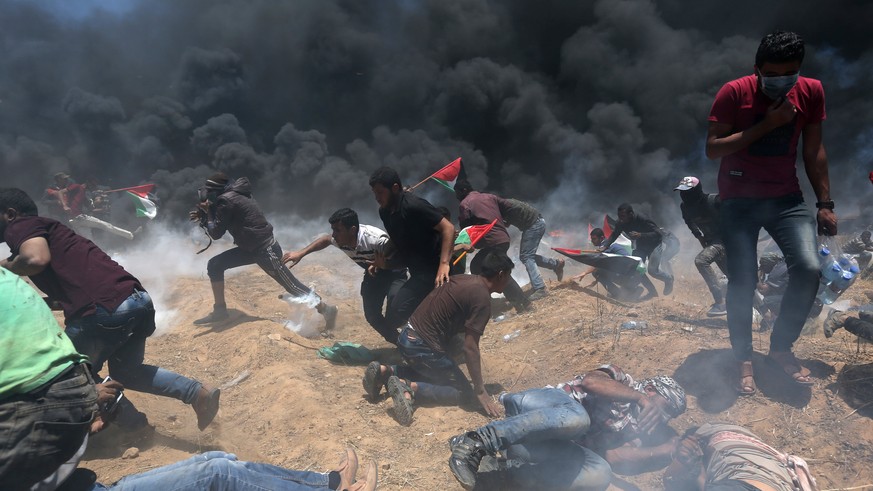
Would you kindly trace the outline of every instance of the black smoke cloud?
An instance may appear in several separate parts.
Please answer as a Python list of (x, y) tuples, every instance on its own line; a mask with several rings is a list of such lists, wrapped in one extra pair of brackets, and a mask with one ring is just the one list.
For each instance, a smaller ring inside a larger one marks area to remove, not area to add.
[[(873, 126), (873, 54), (864, 25), (872, 7), (853, 3), (739, 2), (691, 5), (677, 0), (600, 0), (595, 2), (450, 0), (155, 1), (138, 3), (121, 15), (97, 11), (79, 19), (64, 18), (31, 1), (0, 1), (4, 48), (0, 54), (0, 160), (6, 185), (19, 185), (37, 196), (55, 171), (67, 171), (82, 180), (92, 176), (112, 187), (156, 182), (164, 219), (183, 221), (203, 178), (216, 170), (251, 178), (258, 200), (269, 210), (317, 217), (349, 205), (372, 217), (376, 209), (366, 182), (368, 174), (381, 165), (395, 166), (409, 185), (460, 155), (475, 186), (539, 203), (555, 226), (575, 224), (625, 201), (639, 204), (664, 221), (677, 214), (671, 185), (684, 175), (698, 174), (712, 191), (717, 164), (704, 159), (703, 142), (709, 106), (720, 84), (750, 72), (759, 37), (776, 28), (798, 30), (810, 46), (803, 73), (823, 80), (829, 99), (825, 138), (830, 158), (833, 194), (838, 203), (870, 195), (862, 176), (871, 169)], [(453, 205), (452, 195), (428, 183), (421, 192), (441, 204)]]

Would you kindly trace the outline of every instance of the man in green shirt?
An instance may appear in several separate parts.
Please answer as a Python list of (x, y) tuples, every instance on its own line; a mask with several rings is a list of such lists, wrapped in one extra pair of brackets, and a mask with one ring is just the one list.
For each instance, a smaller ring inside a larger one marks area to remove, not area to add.
[(78, 353), (59, 326), (50, 310), (34, 289), (8, 270), (0, 267), (0, 433), (4, 442), (0, 449), (0, 481), (5, 489), (27, 489), (33, 484), (47, 477), (77, 452), (89, 430), (98, 399), (93, 381), (85, 365), (86, 357)]

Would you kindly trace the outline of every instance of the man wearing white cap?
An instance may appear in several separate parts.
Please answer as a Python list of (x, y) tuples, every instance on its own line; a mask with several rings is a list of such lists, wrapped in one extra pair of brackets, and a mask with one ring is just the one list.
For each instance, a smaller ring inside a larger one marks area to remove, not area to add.
[(694, 236), (700, 243), (703, 249), (695, 258), (695, 265), (706, 283), (713, 297), (714, 303), (706, 315), (713, 317), (726, 315), (725, 292), (720, 280), (720, 276), (712, 269), (712, 263), (716, 264), (722, 273), (726, 273), (726, 254), (721, 235), (721, 223), (719, 215), (720, 198), (718, 194), (705, 194), (697, 177), (689, 176), (683, 178), (674, 190), (679, 191), (682, 202), (680, 206), (683, 219)]

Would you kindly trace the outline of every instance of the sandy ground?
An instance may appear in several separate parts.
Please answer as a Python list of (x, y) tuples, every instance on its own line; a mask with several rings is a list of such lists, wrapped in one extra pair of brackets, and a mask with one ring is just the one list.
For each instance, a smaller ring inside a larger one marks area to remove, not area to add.
[[(157, 430), (153, 437), (136, 441), (112, 428), (94, 438), (82, 466), (94, 470), (104, 484), (212, 449), (236, 453), (241, 459), (261, 461), (297, 469), (328, 470), (336, 464), (343, 448), (352, 445), (363, 459), (379, 460), (380, 489), (460, 489), (447, 467), (449, 437), (489, 421), (483, 414), (458, 408), (418, 408), (413, 425), (401, 428), (390, 415), (390, 400), (372, 404), (366, 401), (360, 382), (364, 367), (335, 365), (316, 357), (314, 349), (341, 340), (360, 342), (392, 360), (397, 355), (364, 321), (357, 292), (361, 271), (336, 251), (312, 256), (292, 271), (305, 282), (315, 284), (324, 297), (340, 306), (338, 326), (329, 338), (306, 339), (283, 326), (288, 318), (308, 324), (319, 321), (302, 306), (290, 306), (277, 298), (279, 286), (254, 266), (227, 280), (231, 321), (212, 327), (193, 326), (192, 321), (210, 311), (212, 299), (205, 277), (185, 277), (172, 284), (168, 308), (176, 310), (170, 331), (149, 340), (145, 360), (218, 387), (248, 374), (244, 380), (223, 390), (218, 420), (204, 432), (198, 431), (193, 410), (177, 401), (128, 391), (126, 395), (146, 414)], [(671, 374), (684, 385), (689, 395), (688, 411), (671, 424), (678, 431), (709, 421), (721, 420), (747, 426), (774, 446), (807, 458), (823, 490), (873, 483), (873, 423), (873, 349), (842, 329), (830, 340), (822, 336), (819, 322), (797, 343), (796, 354), (812, 371), (815, 383), (811, 389), (798, 389), (759, 356), (755, 360), (760, 392), (755, 397), (738, 399), (732, 389), (734, 371), (724, 319), (709, 319), (704, 315), (712, 300), (696, 271), (679, 267), (674, 295), (628, 307), (609, 302), (600, 293), (571, 282), (558, 285), (548, 271), (552, 295), (536, 303), (536, 311), (490, 323), (481, 342), (485, 377), (493, 394), (558, 383), (605, 362), (615, 362), (637, 377)], [(612, 489), (661, 489), (661, 471), (617, 478)], [(862, 281), (844, 296), (858, 302), (865, 301), (863, 291), (873, 286)], [(647, 329), (623, 332), (617, 327), (626, 320), (647, 321)], [(755, 333), (756, 350), (766, 354), (768, 335)], [(121, 459), (122, 453), (133, 445), (141, 451), (136, 459)], [(503, 335), (520, 329), (518, 338), (505, 343)], [(580, 272), (582, 266), (568, 265), (568, 276)]]

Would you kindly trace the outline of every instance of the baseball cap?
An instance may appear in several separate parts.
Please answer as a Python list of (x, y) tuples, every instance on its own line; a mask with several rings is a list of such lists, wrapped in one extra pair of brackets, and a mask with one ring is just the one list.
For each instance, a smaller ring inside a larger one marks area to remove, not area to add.
[(695, 187), (699, 184), (699, 179), (695, 177), (691, 176), (687, 176), (682, 179), (674, 190), (684, 191), (689, 190)]

